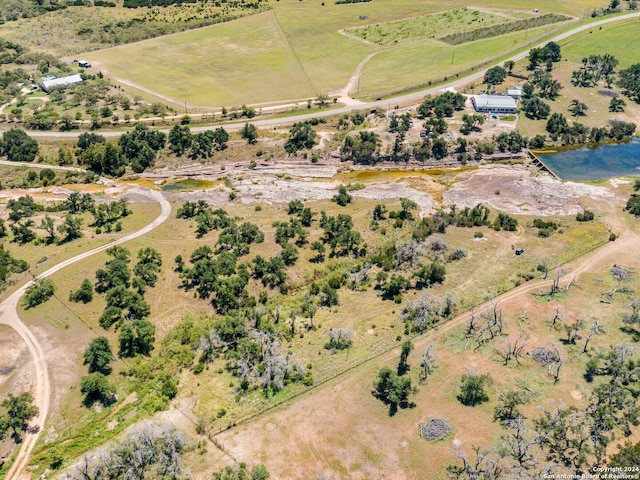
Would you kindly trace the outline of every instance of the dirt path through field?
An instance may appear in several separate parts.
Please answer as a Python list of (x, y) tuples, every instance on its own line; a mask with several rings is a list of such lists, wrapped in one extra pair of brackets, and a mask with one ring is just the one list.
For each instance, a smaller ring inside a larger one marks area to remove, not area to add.
[[(24, 478), (31, 478), (25, 472), (31, 453), (40, 434), (44, 429), (46, 419), (49, 411), (51, 394), (51, 386), (49, 378), (46, 356), (38, 340), (28, 327), (22, 322), (18, 314), (17, 309), (20, 300), (28, 287), (32, 285), (34, 281), (29, 281), (0, 304), (0, 323), (10, 326), (18, 333), (25, 343), (34, 361), (35, 388), (33, 393), (34, 405), (38, 407), (39, 413), (29, 431), (24, 435), (20, 450), (6, 477), (7, 480), (18, 480)], [(36, 277), (36, 279), (46, 278), (68, 266), (105, 250), (115, 245), (121, 244), (146, 234), (164, 222), (171, 213), (171, 206), (160, 192), (144, 189), (139, 186), (130, 190), (130, 192), (151, 198), (161, 204), (161, 212), (153, 221), (141, 229), (115, 241), (93, 249), (66, 260), (49, 269)]]

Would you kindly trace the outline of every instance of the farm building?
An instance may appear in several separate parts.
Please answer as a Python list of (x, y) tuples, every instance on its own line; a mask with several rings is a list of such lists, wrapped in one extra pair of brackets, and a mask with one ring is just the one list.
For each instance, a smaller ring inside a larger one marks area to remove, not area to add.
[(474, 107), (477, 112), (488, 113), (500, 113), (513, 114), (517, 113), (516, 101), (510, 96), (492, 95), (475, 95), (471, 97)]
[(522, 90), (514, 88), (515, 89), (508, 89), (506, 90), (506, 94), (514, 99), (514, 100), (519, 101), (521, 98), (522, 94)]
[(39, 86), (43, 91), (48, 92), (53, 88), (60, 87), (65, 87), (71, 85), (77, 84), (83, 82), (82, 76), (79, 73), (74, 75), (51, 79), (45, 79), (41, 81)]

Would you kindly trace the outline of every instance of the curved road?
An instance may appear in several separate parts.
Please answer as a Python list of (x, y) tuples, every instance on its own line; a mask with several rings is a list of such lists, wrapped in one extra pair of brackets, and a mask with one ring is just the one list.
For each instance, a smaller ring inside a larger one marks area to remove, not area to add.
[[(25, 477), (23, 473), (39, 435), (43, 431), (50, 406), (51, 387), (47, 367), (46, 357), (38, 340), (18, 316), (17, 309), (20, 299), (28, 287), (35, 282), (31, 281), (17, 290), (0, 304), (0, 324), (5, 324), (13, 328), (21, 336), (28, 348), (34, 360), (35, 378), (34, 404), (39, 408), (39, 414), (32, 426), (33, 432), (24, 435), (20, 450), (6, 477), (7, 480), (17, 480)], [(54, 266), (37, 276), (36, 279), (46, 278), (68, 266), (105, 250), (115, 245), (121, 244), (144, 235), (163, 223), (171, 213), (171, 206), (160, 192), (144, 189), (137, 187), (131, 191), (149, 197), (160, 203), (161, 211), (157, 218), (143, 228), (117, 240), (93, 249), (66, 260)]]
[[(537, 45), (532, 46), (523, 51), (504, 60), (467, 76), (442, 85), (373, 102), (364, 102), (345, 106), (340, 108), (291, 116), (284, 118), (271, 118), (250, 122), (260, 128), (285, 126), (290, 124), (315, 118), (331, 116), (358, 110), (374, 109), (380, 107), (387, 107), (391, 104), (406, 104), (419, 103), (426, 95), (439, 93), (446, 89), (459, 87), (471, 82), (482, 78), (487, 70), (496, 65), (500, 65), (509, 60), (517, 61), (526, 57), (531, 48), (542, 47), (551, 41), (557, 42), (584, 31), (610, 23), (627, 20), (640, 17), (640, 11), (615, 17), (606, 18), (571, 29)], [(28, 131), (28, 135), (38, 138), (75, 138), (83, 132)], [(247, 121), (223, 124), (228, 131), (236, 131), (241, 129)], [(116, 131), (106, 131), (99, 133), (106, 137), (118, 137), (124, 132)], [(210, 130), (212, 126), (199, 126), (191, 128), (192, 133)], [(164, 133), (168, 133), (169, 129), (163, 129)]]

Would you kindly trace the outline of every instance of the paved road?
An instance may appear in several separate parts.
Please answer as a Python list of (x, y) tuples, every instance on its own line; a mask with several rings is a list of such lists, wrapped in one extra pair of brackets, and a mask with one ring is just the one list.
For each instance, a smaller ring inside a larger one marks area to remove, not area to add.
[[(473, 81), (483, 78), (486, 71), (494, 65), (491, 65), (485, 69), (442, 85), (435, 87), (393, 97), (388, 99), (345, 106), (340, 108), (313, 112), (282, 118), (274, 118), (252, 121), (253, 124), (260, 128), (284, 127), (293, 123), (314, 118), (324, 117), (346, 113), (357, 110), (366, 110), (381, 107), (385, 108), (392, 104), (418, 104), (426, 95), (440, 93), (445, 89), (451, 88), (455, 89)], [(542, 47), (550, 41), (558, 42), (576, 34), (611, 23), (640, 17), (640, 11), (615, 17), (609, 17), (584, 25), (576, 27), (566, 32), (557, 35), (549, 40), (528, 48)], [(75, 138), (83, 132), (28, 131), (28, 135), (38, 138)], [(233, 131), (240, 130), (248, 120), (223, 124), (226, 130)], [(528, 55), (528, 49), (496, 64), (501, 65), (507, 60), (519, 61)], [(99, 133), (106, 137), (118, 137), (124, 132), (116, 131), (105, 131)], [(192, 133), (210, 130), (211, 126), (199, 126), (191, 128)], [(168, 129), (160, 130), (168, 133)], [(3, 127), (5, 131), (8, 127)]]
[[(5, 324), (13, 328), (21, 336), (28, 348), (34, 360), (35, 379), (34, 403), (39, 409), (39, 414), (33, 425), (35, 433), (26, 433), (23, 438), (19, 453), (7, 474), (6, 480), (17, 480), (30, 477), (24, 470), (28, 463), (30, 455), (40, 434), (44, 429), (46, 420), (50, 406), (51, 392), (51, 386), (48, 373), (46, 356), (37, 339), (29, 329), (21, 320), (17, 311), (18, 304), (25, 291), (34, 281), (30, 281), (15, 292), (0, 304), (0, 324)], [(160, 203), (161, 211), (157, 218), (143, 228), (119, 239), (66, 260), (54, 266), (36, 277), (38, 279), (49, 277), (63, 268), (103, 251), (115, 245), (121, 244), (146, 234), (164, 222), (171, 215), (171, 206), (160, 192), (145, 189), (138, 187), (130, 191), (147, 196)]]

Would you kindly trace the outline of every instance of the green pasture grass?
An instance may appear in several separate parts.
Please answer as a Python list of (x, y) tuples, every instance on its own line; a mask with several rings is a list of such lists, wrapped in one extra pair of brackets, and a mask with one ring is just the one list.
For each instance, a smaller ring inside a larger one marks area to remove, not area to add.
[(468, 71), (498, 60), (559, 28), (558, 24), (524, 31), (515, 32), (510, 34), (452, 47), (436, 40), (426, 41), (400, 48), (386, 50), (373, 57), (363, 68), (359, 85), (359, 96), (367, 99), (381, 97), (401, 91), (454, 79), (459, 72)]
[[(179, 101), (200, 105), (224, 105), (228, 106), (278, 100), (284, 98), (301, 98), (314, 96), (314, 92), (300, 67), (277, 22), (274, 13), (270, 11), (242, 19), (238, 21), (114, 48), (86, 55), (89, 61), (98, 62), (114, 77), (123, 78)], [(286, 82), (282, 75), (286, 71)]]
[(630, 20), (600, 27), (595, 27), (591, 30), (572, 36), (560, 42), (563, 58), (580, 65), (582, 58), (595, 54), (601, 54), (608, 53), (616, 57), (619, 61), (618, 69), (624, 69), (639, 61), (636, 49), (632, 47), (633, 39), (638, 35), (638, 20)]
[(465, 32), (476, 28), (508, 23), (510, 18), (472, 9), (463, 8), (432, 15), (411, 18), (399, 21), (395, 21), (355, 28), (347, 29), (346, 32), (363, 40), (387, 47), (398, 44), (414, 42), (420, 40), (441, 37), (444, 33), (449, 34)]
[[(339, 33), (341, 29), (364, 26), (417, 17), (442, 10), (442, 5), (434, 2), (425, 4), (412, 0), (371, 2), (364, 4), (336, 5), (283, 0), (274, 4), (271, 11), (223, 24), (88, 54), (84, 56), (116, 78), (123, 78), (177, 102), (200, 106), (236, 105), (307, 98), (337, 91), (344, 86), (361, 60), (379, 48)], [(373, 59), (365, 69), (375, 80), (367, 79), (363, 71), (363, 83), (368, 81), (372, 83), (364, 88), (365, 94), (405, 88), (409, 85), (420, 85), (474, 66), (520, 45), (521, 38), (551, 32), (554, 26), (505, 36), (507, 43), (487, 41), (486, 50), (471, 46), (455, 53), (458, 59), (450, 66), (452, 48), (425, 43), (421, 49), (412, 48)], [(531, 2), (531, 8), (577, 14), (576, 7), (569, 4), (550, 2)], [(484, 6), (513, 12), (513, 6), (499, 1), (489, 1)], [(414, 74), (415, 65), (424, 65), (432, 74)], [(377, 76), (392, 79), (376, 86)], [(520, 16), (529, 11), (528, 5), (521, 5)], [(451, 7), (463, 7), (462, 2), (456, 2)]]

